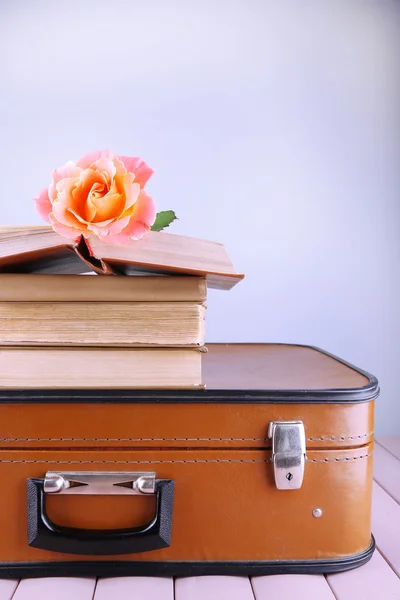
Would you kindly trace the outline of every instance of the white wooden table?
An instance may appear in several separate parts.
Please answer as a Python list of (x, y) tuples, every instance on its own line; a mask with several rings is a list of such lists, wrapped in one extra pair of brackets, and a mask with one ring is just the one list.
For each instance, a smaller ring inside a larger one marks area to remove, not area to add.
[(369, 563), (355, 570), (327, 576), (315, 575), (279, 575), (253, 578), (212, 576), (174, 579), (141, 577), (106, 579), (52, 578), (46, 579), (0, 580), (0, 600), (143, 600), (287, 600), (291, 599), (300, 600), (400, 600), (400, 437), (378, 438), (375, 448), (375, 471), (373, 510), (373, 531), (377, 544), (377, 550)]

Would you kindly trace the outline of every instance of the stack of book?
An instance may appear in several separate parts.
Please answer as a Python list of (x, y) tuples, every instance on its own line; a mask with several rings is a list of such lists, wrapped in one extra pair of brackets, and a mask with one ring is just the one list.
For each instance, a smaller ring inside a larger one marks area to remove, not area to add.
[(122, 246), (112, 246), (98, 240), (89, 243), (82, 239), (73, 245), (46, 226), (0, 229), (0, 387), (25, 389), (66, 388), (185, 388), (202, 387), (201, 359), (204, 352), (207, 287), (229, 289), (243, 277), (235, 271), (223, 245), (192, 238), (156, 232), (151, 232), (141, 240)]

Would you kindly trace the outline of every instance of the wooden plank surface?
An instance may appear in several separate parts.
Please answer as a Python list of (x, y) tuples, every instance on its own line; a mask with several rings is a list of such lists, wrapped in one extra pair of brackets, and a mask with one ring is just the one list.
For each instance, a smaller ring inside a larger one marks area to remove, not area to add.
[(374, 481), (373, 496), (373, 512), (372, 527), (378, 548), (386, 560), (400, 578), (400, 505), (392, 498)]
[(303, 600), (335, 600), (335, 597), (328, 584), (324, 576), (320, 575), (273, 575), (264, 577), (256, 577), (251, 580), (255, 598), (257, 600), (286, 600), (290, 599)]
[(400, 600), (400, 580), (379, 552), (376, 550), (371, 560), (365, 565), (353, 570), (328, 576), (327, 580), (338, 600)]
[(18, 580), (0, 580), (0, 600), (11, 600), (18, 585)]
[(400, 461), (394, 456), (386, 450), (378, 443), (376, 442), (374, 452), (374, 478), (385, 491), (389, 493), (397, 502), (400, 502)]
[(381, 445), (399, 459), (400, 459), (400, 436), (385, 436), (383, 437), (379, 437), (377, 441)]
[(201, 577), (181, 578), (175, 579), (175, 600), (254, 600), (252, 588), (248, 577), (222, 576), (205, 576)]
[(174, 600), (174, 582), (172, 578), (133, 577), (125, 577), (119, 578), (99, 579), (97, 585), (94, 597), (94, 600), (132, 600), (136, 599), (151, 600)]
[(14, 600), (93, 600), (96, 584), (96, 580), (91, 578), (39, 578), (37, 579), (29, 579), (21, 580), (12, 599)]

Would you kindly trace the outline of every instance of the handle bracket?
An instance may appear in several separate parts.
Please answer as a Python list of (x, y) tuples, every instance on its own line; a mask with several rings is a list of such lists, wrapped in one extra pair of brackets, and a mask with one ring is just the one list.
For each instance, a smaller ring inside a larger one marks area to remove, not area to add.
[(156, 483), (156, 474), (153, 472), (136, 472), (132, 473), (122, 472), (47, 472), (44, 479), (44, 493), (91, 495), (131, 495), (154, 494)]

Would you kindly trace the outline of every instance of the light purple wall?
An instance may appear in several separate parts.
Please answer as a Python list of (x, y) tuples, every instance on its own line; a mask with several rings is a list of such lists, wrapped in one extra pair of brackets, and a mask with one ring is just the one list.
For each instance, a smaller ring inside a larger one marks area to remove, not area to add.
[(238, 269), (244, 271), (248, 278), (230, 293), (209, 293), (208, 336), (209, 341), (274, 341), (308, 343), (323, 347), (375, 373), (381, 379), (382, 393), (377, 410), (378, 433), (400, 433), (400, 404), (398, 396), (400, 369), (400, 300), (399, 267), (400, 258), (399, 105), (399, 12), (394, 1), (322, 0), (317, 1), (221, 0), (115, 0), (111, 1), (3, 0), (0, 4), (1, 221), (5, 224), (40, 224), (30, 199), (48, 183), (49, 173), (55, 167), (89, 150), (109, 147), (119, 154), (140, 155), (157, 171), (148, 188), (161, 209), (174, 208), (180, 219), (169, 231), (224, 241)]

